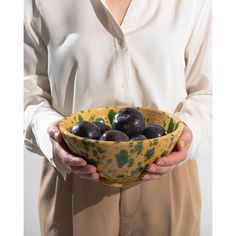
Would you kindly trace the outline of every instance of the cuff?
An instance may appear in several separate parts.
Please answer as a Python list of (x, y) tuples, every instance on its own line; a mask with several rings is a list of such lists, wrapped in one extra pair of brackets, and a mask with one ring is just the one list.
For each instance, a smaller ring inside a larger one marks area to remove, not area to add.
[(189, 149), (188, 152), (186, 160), (192, 159), (196, 159), (193, 157), (196, 156), (196, 153), (200, 137), (200, 132), (199, 127), (196, 122), (189, 114), (180, 112), (176, 112), (174, 115), (180, 119), (180, 120), (184, 122), (187, 127), (192, 131), (192, 141)]
[(47, 132), (48, 127), (54, 122), (55, 122), (62, 119), (64, 117), (57, 113), (52, 110), (48, 110), (44, 112), (40, 112), (37, 116), (33, 121), (31, 125), (33, 134), (34, 134), (36, 144), (40, 149), (42, 153), (50, 162), (60, 173), (63, 177), (65, 181), (68, 174), (71, 172), (71, 169), (63, 164), (58, 158), (53, 156), (52, 144), (49, 136)]

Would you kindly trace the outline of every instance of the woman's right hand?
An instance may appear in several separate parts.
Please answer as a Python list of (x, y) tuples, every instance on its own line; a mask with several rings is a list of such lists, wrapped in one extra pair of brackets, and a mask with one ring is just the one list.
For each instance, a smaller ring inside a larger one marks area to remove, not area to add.
[(70, 168), (74, 174), (75, 174), (82, 178), (88, 178), (92, 180), (97, 181), (99, 180), (99, 174), (96, 170), (96, 168), (94, 165), (88, 164), (87, 163), (83, 158), (75, 156), (71, 154), (62, 137), (62, 135), (59, 129), (59, 126), (60, 120), (51, 124), (48, 128), (48, 133), (50, 137), (52, 143), (53, 149), (53, 154), (54, 158), (55, 156), (60, 160), (62, 164)]

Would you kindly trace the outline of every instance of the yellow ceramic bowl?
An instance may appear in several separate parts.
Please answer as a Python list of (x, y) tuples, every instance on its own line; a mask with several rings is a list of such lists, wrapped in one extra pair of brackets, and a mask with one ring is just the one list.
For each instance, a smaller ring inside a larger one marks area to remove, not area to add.
[(182, 132), (184, 125), (177, 117), (162, 111), (155, 109), (136, 107), (143, 115), (145, 119), (145, 126), (149, 124), (158, 124), (164, 127), (167, 131), (167, 135), (157, 138), (138, 141), (119, 142), (109, 141), (104, 141), (88, 139), (74, 135), (70, 131), (73, 126), (78, 122), (82, 120), (93, 121), (102, 119), (107, 125), (111, 126), (111, 121), (115, 113), (126, 106), (113, 106), (109, 107), (106, 107), (90, 109), (89, 110), (77, 112), (63, 119), (59, 126), (65, 141), (71, 151), (75, 154), (83, 157), (90, 163), (94, 164), (99, 172), (103, 182), (114, 186), (121, 186), (137, 182), (142, 172), (146, 166), (152, 163), (162, 156), (169, 154), (173, 149)]

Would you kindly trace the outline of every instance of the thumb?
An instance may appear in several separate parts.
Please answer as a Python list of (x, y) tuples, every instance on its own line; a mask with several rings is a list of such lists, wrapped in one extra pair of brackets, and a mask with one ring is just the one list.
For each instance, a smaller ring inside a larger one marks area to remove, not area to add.
[(192, 133), (190, 129), (186, 126), (185, 127), (176, 145), (177, 150), (180, 151), (184, 149), (189, 146), (190, 146), (192, 139)]
[(58, 142), (61, 142), (62, 140), (62, 135), (59, 129), (59, 123), (58, 121), (49, 126), (47, 131), (50, 137), (51, 138)]

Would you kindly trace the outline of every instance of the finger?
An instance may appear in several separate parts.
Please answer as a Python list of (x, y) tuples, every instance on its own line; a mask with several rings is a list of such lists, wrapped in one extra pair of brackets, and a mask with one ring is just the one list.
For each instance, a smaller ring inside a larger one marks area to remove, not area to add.
[(47, 131), (50, 137), (51, 138), (59, 142), (63, 141), (62, 140), (62, 135), (59, 129), (59, 126), (60, 120), (55, 122), (49, 126)]
[(61, 159), (64, 160), (65, 164), (69, 165), (70, 166), (86, 166), (87, 164), (87, 163), (83, 158), (79, 157), (77, 157), (69, 153), (57, 142), (53, 140), (52, 139), (54, 150), (54, 154)]
[(96, 167), (92, 165), (88, 164), (90, 165), (88, 165), (81, 167), (70, 166), (72, 170), (73, 173), (78, 175), (83, 174), (87, 175), (89, 174), (96, 173)]
[(179, 151), (183, 150), (188, 147), (190, 146), (192, 139), (192, 133), (190, 129), (186, 126), (185, 127), (178, 141), (177, 140), (176, 149)]
[(141, 180), (144, 180), (145, 181), (158, 179), (162, 176), (161, 175), (155, 174), (149, 174), (151, 173), (148, 174), (144, 172), (141, 176)]
[(163, 174), (168, 173), (174, 169), (177, 165), (177, 164), (172, 165), (168, 166), (160, 166), (153, 164), (152, 164), (144, 171), (148, 174)]
[(186, 159), (186, 152), (176, 151), (175, 151), (164, 157), (162, 157), (156, 161), (156, 164), (162, 166), (170, 166), (176, 164), (177, 164), (182, 161)]
[(78, 176), (81, 178), (88, 179), (95, 181), (99, 181), (100, 176), (99, 175), (97, 172), (96, 173), (88, 174), (84, 175), (86, 174), (82, 174)]
[(87, 164), (87, 162), (83, 159), (79, 157), (76, 157), (68, 153), (64, 156), (64, 160), (67, 165), (72, 166), (79, 166), (83, 167), (81, 166), (86, 166)]
[(48, 131), (50, 138), (54, 139), (55, 141), (60, 142), (63, 140), (62, 137), (62, 135), (59, 129), (54, 127), (50, 127), (48, 130)]

